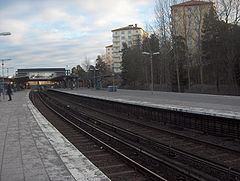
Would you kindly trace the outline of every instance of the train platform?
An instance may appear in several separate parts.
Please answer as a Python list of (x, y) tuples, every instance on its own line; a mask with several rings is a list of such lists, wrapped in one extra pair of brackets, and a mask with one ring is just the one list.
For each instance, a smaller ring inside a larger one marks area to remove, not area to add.
[(28, 97), (29, 91), (21, 91), (14, 93), (12, 102), (7, 100), (7, 95), (4, 100), (1, 95), (0, 108), (0, 181), (77, 181), (75, 180), (84, 181), (105, 181), (110, 180), (80, 152), (60, 133), (50, 124), (32, 104)]
[(175, 110), (183, 112), (195, 113), (200, 114), (216, 116), (229, 118), (236, 119), (240, 120), (240, 96), (232, 96), (214, 95), (204, 94), (182, 93), (166, 92), (156, 91), (150, 92), (152, 91), (128, 90), (119, 89), (115, 92), (109, 92), (106, 90), (98, 90), (82, 88), (77, 89), (56, 89), (56, 90), (69, 93), (90, 97), (131, 104), (166, 109), (171, 110)]

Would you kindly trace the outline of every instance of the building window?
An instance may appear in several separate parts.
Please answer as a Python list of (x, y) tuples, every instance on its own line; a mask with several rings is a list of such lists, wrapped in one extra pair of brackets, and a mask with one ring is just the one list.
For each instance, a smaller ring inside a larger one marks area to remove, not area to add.
[(129, 29), (128, 34), (131, 34), (131, 31)]
[(136, 33), (138, 33), (138, 30), (136, 30)]
[(124, 40), (125, 38), (126, 37), (122, 36), (121, 39)]
[(125, 34), (125, 32), (123, 31), (121, 31), (121, 34)]
[(131, 36), (128, 36), (128, 39), (131, 39)]

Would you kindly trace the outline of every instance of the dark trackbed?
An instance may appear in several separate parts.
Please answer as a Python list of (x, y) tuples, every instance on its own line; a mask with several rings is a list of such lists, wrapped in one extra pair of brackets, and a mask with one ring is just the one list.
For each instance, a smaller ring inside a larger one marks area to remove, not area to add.
[[(171, 131), (162, 128), (166, 128), (166, 124), (161, 125), (157, 124), (156, 120), (149, 119), (154, 114), (150, 112), (147, 120), (146, 118), (147, 112), (143, 110), (144, 116), (135, 112), (130, 107), (128, 111), (125, 105), (121, 105), (120, 109), (125, 109), (125, 112), (118, 111), (119, 106), (112, 104), (112, 108), (109, 110), (109, 102), (104, 102), (100, 105), (100, 101), (89, 98), (71, 95), (53, 91), (46, 91), (48, 92), (41, 93), (43, 100), (48, 101), (48, 105), (54, 105), (58, 111), (72, 114), (71, 118), (75, 117), (86, 120), (88, 124), (92, 125), (96, 128), (118, 139), (121, 139), (124, 144), (124, 151), (122, 144), (120, 150), (126, 155), (133, 154), (131, 158), (144, 166), (169, 180), (239, 180), (239, 171), (240, 167), (239, 152), (233, 148), (231, 149), (226, 146), (214, 144), (209, 141), (205, 141), (184, 135), (178, 132), (182, 132), (180, 124), (181, 124), (181, 120), (174, 120), (179, 124), (173, 124), (169, 127), (175, 127)], [(128, 146), (132, 147), (130, 150), (137, 149), (131, 153), (129, 150)], [(152, 158), (146, 161), (146, 155), (148, 155)], [(96, 135), (100, 135), (99, 131), (94, 131)], [(103, 139), (110, 139), (103, 135)], [(110, 142), (114, 142), (112, 137)], [(152, 178), (148, 174), (147, 178)], [(187, 132), (191, 130), (183, 130)], [(117, 144), (112, 147), (117, 147)], [(84, 127), (82, 124), (80, 127)]]
[(160, 180), (166, 180), (164, 179), (159, 179), (155, 177), (148, 176), (141, 172), (139, 168), (137, 168), (121, 158), (117, 153), (112, 152), (110, 148), (100, 142), (96, 141), (99, 139), (88, 133), (76, 125), (70, 123), (67, 117), (58, 113), (51, 107), (46, 105), (38, 94), (31, 92), (30, 97), (34, 104), (39, 110), (58, 130), (80, 151), (93, 163), (112, 180), (115, 181), (135, 180), (137, 181)]

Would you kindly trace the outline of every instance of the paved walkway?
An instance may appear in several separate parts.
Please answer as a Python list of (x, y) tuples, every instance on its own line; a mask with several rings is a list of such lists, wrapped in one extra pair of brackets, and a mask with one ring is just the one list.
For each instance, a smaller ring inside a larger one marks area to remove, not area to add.
[(204, 94), (182, 93), (164, 92), (158, 91), (154, 91), (152, 94), (151, 91), (127, 90), (119, 89), (118, 88), (117, 92), (109, 92), (105, 90), (98, 90), (81, 88), (72, 90), (70, 89), (57, 89), (57, 90), (85, 96), (92, 97), (120, 102), (123, 102), (132, 104), (141, 105), (160, 108), (195, 113), (210, 115), (214, 115), (231, 118), (238, 119), (240, 120), (240, 96), (228, 96), (214, 95)]
[(69, 142), (39, 113), (29, 100), (27, 91), (22, 91), (20, 92), (16, 92), (13, 97), (13, 101), (7, 101), (7, 97), (0, 102), (0, 181), (73, 181), (77, 180), (82, 181), (92, 180), (90, 181), (110, 180)]

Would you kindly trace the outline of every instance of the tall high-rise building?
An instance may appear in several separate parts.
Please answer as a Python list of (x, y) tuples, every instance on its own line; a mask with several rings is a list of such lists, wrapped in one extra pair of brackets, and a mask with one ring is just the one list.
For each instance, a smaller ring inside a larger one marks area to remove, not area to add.
[(112, 71), (112, 66), (113, 62), (112, 59), (112, 55), (113, 45), (108, 45), (110, 46), (106, 46), (105, 49), (106, 49), (105, 56), (105, 60), (104, 60), (110, 71), (111, 69)]
[(128, 25), (128, 26), (112, 30), (113, 44), (112, 60), (113, 60), (112, 68), (115, 73), (120, 73), (121, 71), (122, 54), (121, 51), (123, 47), (123, 43), (126, 43), (130, 48), (132, 45), (136, 45), (138, 42), (142, 42), (142, 41), (147, 35), (147, 34), (142, 28), (137, 26), (137, 24), (133, 25)]
[(184, 39), (188, 49), (188, 52), (190, 56), (195, 54), (199, 51), (201, 40), (202, 32), (202, 27), (204, 20), (205, 15), (209, 13), (210, 10), (213, 6), (213, 2), (206, 1), (202, 1), (192, 0), (190, 1), (189, 1), (178, 4), (171, 6), (172, 20), (172, 31), (174, 36), (182, 36)]

